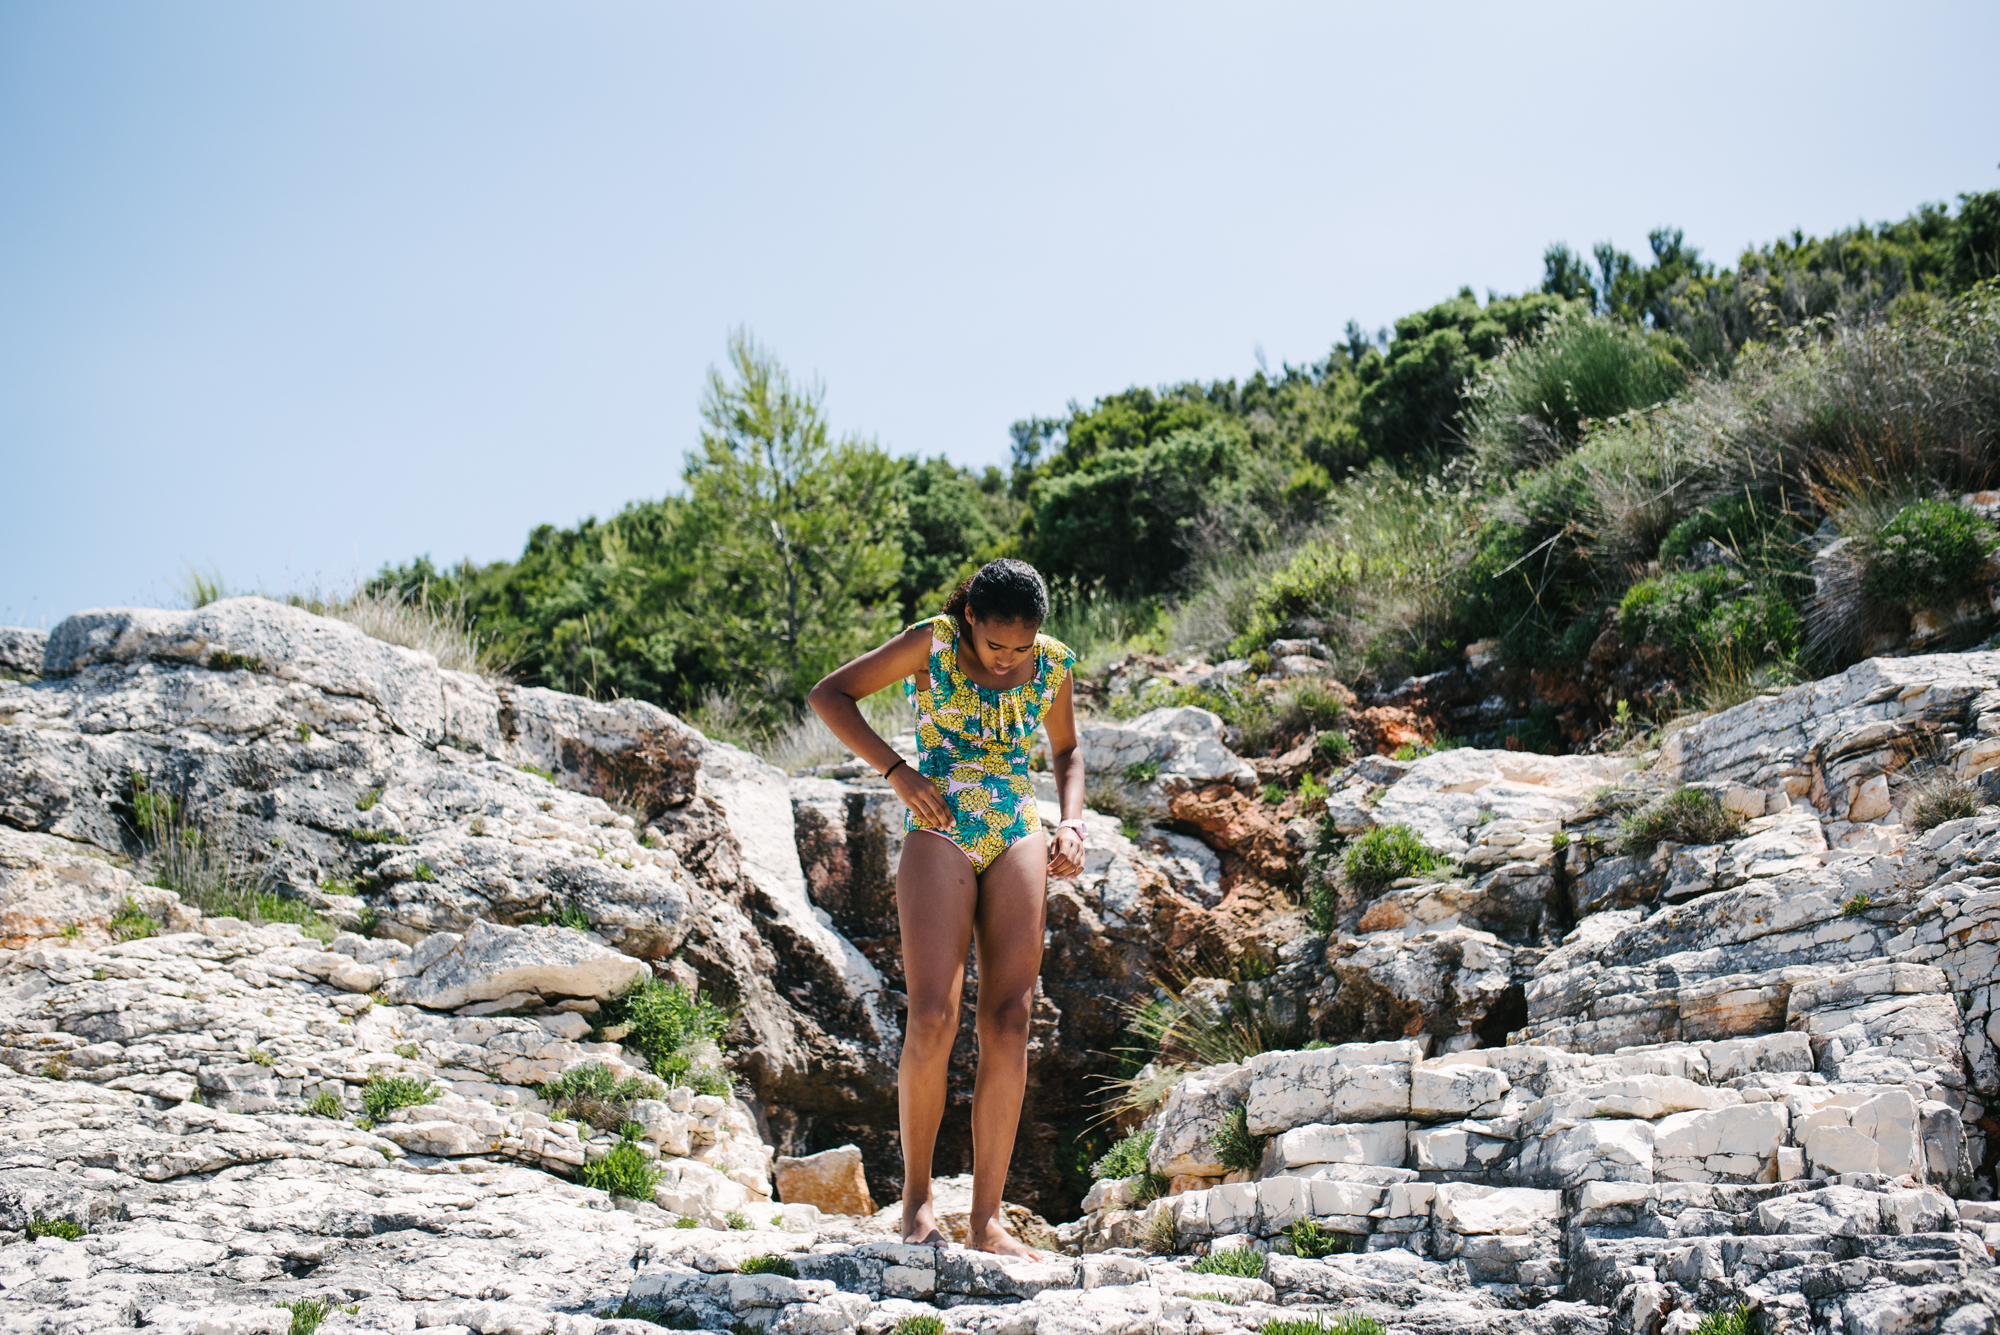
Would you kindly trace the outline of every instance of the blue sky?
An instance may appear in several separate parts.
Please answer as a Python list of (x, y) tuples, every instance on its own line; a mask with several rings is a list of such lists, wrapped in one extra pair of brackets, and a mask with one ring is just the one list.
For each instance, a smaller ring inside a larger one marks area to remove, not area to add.
[(747, 325), (796, 371), (823, 377), (833, 424), (891, 447), (978, 465), (1004, 460), (1010, 421), (1131, 385), (1227, 376), (1322, 356), (1351, 316), (1372, 328), (1457, 291), (1533, 287), (1547, 242), (1610, 240), (1643, 254), (1647, 229), (1671, 222), (1714, 258), (1798, 227), (1815, 232), (2000, 185), (2000, 6), (1960, 5), (878, 5), (594, 3), (114, 3), (14, 0), (0, 24), (0, 623), (49, 625), (82, 606), (169, 602), (184, 566), (215, 567), (237, 588), (343, 590), (387, 560), (512, 557), (537, 522), (569, 523), (675, 487), (705, 378), (734, 326)]

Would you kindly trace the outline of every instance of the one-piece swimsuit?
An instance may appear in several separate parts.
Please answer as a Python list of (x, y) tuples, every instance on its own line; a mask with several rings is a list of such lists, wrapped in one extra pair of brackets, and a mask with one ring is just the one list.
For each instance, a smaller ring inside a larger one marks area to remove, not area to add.
[(906, 695), (915, 707), (920, 773), (938, 789), (954, 819), (950, 830), (933, 829), (918, 822), (913, 813), (904, 813), (908, 833), (928, 829), (952, 840), (981, 874), (1007, 847), (1042, 828), (1031, 776), (1027, 744), (1072, 668), (1075, 654), (1066, 646), (1047, 635), (1036, 634), (1034, 672), (1023, 684), (1003, 690), (981, 686), (967, 678), (958, 664), (958, 628), (954, 617), (942, 615), (909, 628), (929, 627), (932, 637), (926, 686), (913, 676), (904, 682)]

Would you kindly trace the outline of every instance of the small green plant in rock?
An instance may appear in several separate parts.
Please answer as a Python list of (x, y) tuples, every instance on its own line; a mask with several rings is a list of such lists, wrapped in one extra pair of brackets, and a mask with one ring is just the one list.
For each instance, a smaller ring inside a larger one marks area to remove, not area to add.
[(583, 1177), (586, 1186), (606, 1191), (612, 1196), (650, 1202), (661, 1180), (662, 1170), (656, 1162), (648, 1158), (636, 1145), (629, 1142), (620, 1142), (600, 1159), (584, 1166)]
[(645, 1135), (645, 1126), (641, 1123), (630, 1119), (618, 1125), (617, 1132), (622, 1141), (635, 1143), (643, 1139)]
[(1159, 761), (1146, 760), (1131, 763), (1124, 767), (1123, 776), (1127, 784), (1142, 785), (1150, 783), (1157, 778), (1160, 771)]
[(600, 1320), (641, 1320), (669, 1330), (699, 1330), (699, 1321), (693, 1312), (685, 1310), (676, 1312), (661, 1304), (636, 1301), (627, 1297), (614, 1306), (595, 1313)]
[(1355, 1250), (1356, 1241), (1352, 1235), (1324, 1229), (1315, 1219), (1303, 1218), (1294, 1222), (1285, 1232), (1295, 1255), (1303, 1258), (1314, 1259)]
[(752, 1226), (751, 1222), (747, 1216), (740, 1212), (732, 1211), (725, 1216), (725, 1220), (730, 1230), (749, 1230)]
[(521, 765), (516, 767), (522, 772), (533, 775), (551, 783), (556, 782), (556, 775), (554, 771), (530, 765)]
[(692, 993), (675, 984), (647, 977), (607, 1004), (601, 1015), (605, 1026), (623, 1025), (623, 1043), (645, 1055), (654, 1073), (671, 1086), (690, 1087), (702, 1093), (728, 1094), (733, 1087), (726, 1073), (710, 1065), (697, 1064), (697, 1059), (720, 1054), (720, 1041), (730, 1022), (730, 1016), (700, 991)]
[(1719, 799), (1710, 792), (1684, 787), (1666, 795), (1640, 810), (1629, 814), (1621, 821), (1621, 839), (1627, 851), (1642, 857), (1650, 856), (1663, 841), (1691, 845), (1715, 844), (1734, 838), (1742, 830), (1743, 818), (1723, 807)]
[(313, 734), (311, 726), (307, 723), (302, 721), (296, 725), (296, 733), (298, 740), (301, 744), (309, 743)]
[(1740, 1304), (1734, 1307), (1711, 1312), (1704, 1314), (1696, 1326), (1694, 1335), (1752, 1335), (1751, 1313), (1747, 1304)]
[(386, 845), (391, 844), (406, 845), (410, 842), (407, 836), (384, 829), (357, 828), (349, 832), (349, 837), (360, 843), (375, 845)]
[(386, 1076), (378, 1074), (370, 1077), (362, 1088), (362, 1101), (368, 1116), (375, 1121), (380, 1121), (395, 1109), (427, 1103), (439, 1092), (430, 1082), (402, 1076)]
[(217, 650), (210, 653), (205, 661), (208, 668), (217, 671), (229, 671), (240, 670), (254, 672), (261, 668), (261, 658), (251, 655), (243, 655), (224, 650)]
[(58, 935), (62, 940), (73, 941), (79, 938), (82, 932), (82, 924), (78, 922), (72, 922), (63, 927)]
[(1841, 912), (1843, 917), (1858, 917), (1872, 907), (1873, 903), (1871, 896), (1865, 893), (1856, 893), (1842, 903)]
[(588, 913), (576, 900), (565, 900), (554, 912), (545, 911), (540, 917), (540, 925), (561, 927), (580, 932), (592, 931), (592, 924)]
[(1327, 785), (1309, 771), (1300, 777), (1296, 790), (1296, 794), (1302, 805), (1309, 806), (1323, 800), (1329, 792)]
[(275, 1060), (271, 1053), (261, 1050), (254, 1049), (244, 1055), (249, 1062), (262, 1067), (271, 1067)]
[(51, 1237), (66, 1241), (78, 1241), (88, 1233), (83, 1226), (67, 1220), (34, 1218), (26, 1224), (26, 1235), (29, 1240)]
[(427, 861), (419, 861), (412, 872), (413, 879), (419, 882), (433, 883), (437, 882), (437, 876)]
[(1093, 1180), (1099, 1181), (1123, 1179), (1148, 1170), (1148, 1156), (1155, 1134), (1149, 1130), (1136, 1130), (1126, 1135), (1093, 1163), (1091, 1170)]
[(587, 1062), (566, 1071), (556, 1079), (536, 1087), (537, 1094), (552, 1104), (552, 1115), (574, 1117), (602, 1130), (615, 1130), (629, 1119), (633, 1100), (657, 1096), (661, 1092), (654, 1082), (635, 1077), (622, 1079), (600, 1062)]
[(1349, 883), (1362, 888), (1380, 887), (1400, 878), (1429, 872), (1442, 865), (1445, 857), (1426, 845), (1414, 829), (1404, 823), (1371, 828), (1349, 845), (1342, 859), (1342, 868)]
[(1213, 1138), (1213, 1146), (1219, 1162), (1232, 1171), (1254, 1171), (1261, 1162), (1266, 1138), (1252, 1135), (1247, 1127), (1247, 1108), (1242, 1104), (1232, 1109)]
[(941, 1317), (928, 1314), (920, 1314), (903, 1318), (890, 1330), (890, 1335), (947, 1335), (947, 1328)]
[[(329, 1298), (300, 1298), (276, 1302), (273, 1306), (291, 1313), (291, 1320), (288, 1335), (314, 1335), (326, 1317), (336, 1311), (336, 1304)], [(358, 1311), (358, 1304), (341, 1310), (351, 1313)]]
[(1190, 1273), (1224, 1275), (1253, 1279), (1262, 1277), (1265, 1266), (1265, 1256), (1251, 1247), (1238, 1249), (1214, 1251), (1198, 1259), (1189, 1266)]
[(1988, 553), (1999, 539), (1991, 525), (1965, 506), (1945, 500), (1920, 500), (1902, 509), (1877, 532), (1863, 576), (1863, 589), (1872, 597), (1884, 602), (1920, 609), (1948, 607), (1975, 583)]
[(358, 811), (367, 811), (372, 809), (379, 801), (384, 791), (384, 787), (378, 786), (369, 790), (357, 799), (355, 806)]
[(673, 1227), (680, 1229), (696, 1229), (702, 1227), (700, 1221), (691, 1217), (683, 1217), (675, 1221)]
[(1272, 805), (1281, 805), (1289, 795), (1287, 791), (1281, 784), (1275, 783), (1265, 784), (1261, 791), (1262, 800), (1266, 803)]
[(395, 1045), (394, 1051), (397, 1056), (406, 1060), (413, 1060), (417, 1058), (419, 1051), (417, 1044), (413, 1042), (406, 1042)]
[(796, 1266), (791, 1259), (777, 1254), (766, 1254), (745, 1259), (738, 1267), (739, 1274), (773, 1274), (795, 1279), (799, 1276)]
[(345, 1120), (345, 1109), (340, 1099), (330, 1091), (322, 1090), (305, 1104), (304, 1111), (313, 1115), (336, 1120)]
[(1171, 1210), (1163, 1209), (1154, 1214), (1148, 1223), (1143, 1238), (1143, 1245), (1150, 1252), (1157, 1255), (1174, 1255), (1178, 1248), (1177, 1227)]

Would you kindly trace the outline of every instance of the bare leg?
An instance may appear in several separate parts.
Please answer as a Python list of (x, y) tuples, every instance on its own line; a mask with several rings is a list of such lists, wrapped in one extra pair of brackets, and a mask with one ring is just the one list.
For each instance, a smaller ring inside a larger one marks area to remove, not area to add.
[(978, 887), (969, 859), (951, 841), (933, 832), (917, 831), (906, 840), (898, 870), (896, 897), (905, 967), (908, 1008), (898, 1081), (900, 1122), (904, 1169), (903, 1200), (903, 1241), (943, 1246), (932, 1203), (931, 1185), (935, 1140), (946, 1104), (948, 1066), (956, 1034)]
[(979, 1049), (972, 1114), (974, 1149), (974, 1189), (967, 1245), (980, 1250), (1029, 1257), (1040, 1255), (1007, 1234), (998, 1215), (1019, 1121), (1026, 1080), (1029, 1028), (1043, 947), (1047, 880), (1047, 836), (1038, 832), (1012, 845), (980, 876), (975, 928), (978, 972), (977, 1029)]

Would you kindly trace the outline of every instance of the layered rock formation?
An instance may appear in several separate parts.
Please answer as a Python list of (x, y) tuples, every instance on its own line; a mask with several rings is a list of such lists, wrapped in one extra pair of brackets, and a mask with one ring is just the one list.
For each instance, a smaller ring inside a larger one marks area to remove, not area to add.
[[(1152, 1108), (1150, 1177), (1098, 1183), (1064, 1236), (1079, 1256), (1028, 1265), (900, 1247), (889, 1215), (842, 1217), (773, 1199), (773, 1158), (855, 1147), (797, 1169), (833, 1209), (893, 1201), (900, 968), (892, 888), (903, 835), (894, 794), (858, 766), (789, 777), (651, 707), (493, 684), (276, 603), (238, 598), (190, 613), (103, 611), (0, 638), (0, 1061), (16, 1134), (0, 1161), (1, 1319), (12, 1330), (286, 1331), (284, 1302), (326, 1302), (323, 1329), (644, 1335), (632, 1317), (719, 1330), (876, 1331), (933, 1312), (953, 1331), (1253, 1331), (1272, 1316), (1361, 1310), (1398, 1330), (1519, 1329), (1684, 1335), (1700, 1314), (1747, 1302), (1763, 1331), (1976, 1333), (1995, 1322), (1996, 951), (2000, 951), (2000, 808), (1919, 831), (1906, 822), (1924, 774), (1982, 775), (2000, 762), (2000, 654), (1881, 660), (1675, 731), (1656, 755), (1557, 757), (1471, 750), (1338, 766), (1323, 801), (1264, 802), (1256, 788), (1315, 766), (1311, 750), (1244, 763), (1215, 716), (1179, 708), (1089, 728), (1086, 761), (1106, 785), (1082, 877), (1056, 884), (1013, 1196), (1059, 1220), (1075, 1213), (1075, 1128), (1098, 1108), (1133, 1006), (1177, 980), (1194, 1006), (1233, 987), (1290, 1046), (1184, 1074)], [(582, 1067), (641, 1081), (646, 1060), (598, 1028), (604, 1000), (647, 974), (708, 989), (736, 1016), (727, 1037), (740, 1099), (651, 1086), (595, 1119), (566, 1120), (535, 1088)], [(259, 892), (313, 908), (324, 929), (249, 925), (147, 884), (162, 837), (233, 849)], [(1320, 841), (1403, 823), (1450, 859), (1439, 871), (1365, 889), (1332, 877)], [(1618, 814), (1691, 783), (1745, 822), (1712, 844), (1622, 851)], [(580, 1184), (616, 1151), (661, 1174), (638, 1202)], [(1198, 1255), (1264, 1251), (1259, 1278), (1195, 1270)], [(973, 980), (952, 1086), (959, 1118), (970, 1093)], [(1283, 672), (1316, 676), (1324, 665), (1299, 645), (1272, 647)], [(1253, 1169), (1224, 1163), (1225, 1126), (1260, 1144)], [(948, 1118), (941, 1169), (970, 1166), (963, 1126)], [(1296, 1255), (1301, 1220), (1353, 1251)], [(1313, 933), (1296, 906), (1316, 894), (1335, 930)], [(60, 1220), (88, 1232), (24, 1240)]]

